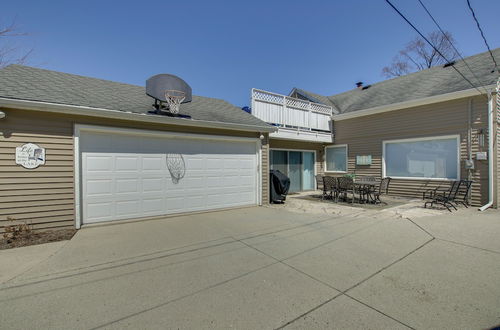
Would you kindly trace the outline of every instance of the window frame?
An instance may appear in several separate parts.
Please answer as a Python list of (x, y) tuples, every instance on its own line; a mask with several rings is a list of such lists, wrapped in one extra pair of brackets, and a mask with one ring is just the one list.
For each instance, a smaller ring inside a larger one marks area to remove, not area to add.
[[(325, 146), (324, 151), (324, 172), (327, 173), (348, 173), (348, 154), (349, 156), (348, 149), (348, 144), (337, 144), (339, 145), (335, 145)], [(328, 170), (327, 163), (327, 149), (332, 149), (334, 148), (345, 148), (346, 156), (346, 170), (344, 171), (340, 171)]]
[(388, 177), (386, 171), (386, 145), (392, 143), (417, 142), (427, 141), (434, 140), (443, 140), (456, 139), (457, 145), (457, 178), (449, 179), (451, 178), (439, 178), (417, 177), (410, 177), (392, 176), (390, 177), (395, 179), (414, 180), (439, 181), (455, 181), (461, 179), (461, 151), (460, 134), (452, 134), (454, 135), (431, 136), (412, 138), (389, 140), (383, 140), (382, 161), (382, 177), (384, 178)]

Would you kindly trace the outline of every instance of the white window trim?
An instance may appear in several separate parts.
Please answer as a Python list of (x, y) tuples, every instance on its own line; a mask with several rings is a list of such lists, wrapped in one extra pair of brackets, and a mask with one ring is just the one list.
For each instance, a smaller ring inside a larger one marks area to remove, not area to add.
[(455, 138), (457, 142), (457, 179), (441, 178), (412, 177), (390, 176), (394, 179), (414, 180), (437, 181), (451, 181), (460, 180), (461, 174), (461, 166), (460, 161), (461, 153), (460, 134), (455, 134), (453, 135), (437, 136), (402, 139), (390, 140), (383, 140), (382, 165), (382, 177), (385, 178), (387, 177), (386, 172), (386, 144), (393, 143), (408, 142), (412, 142), (434, 140), (442, 140)]
[[(348, 173), (348, 154), (349, 156), (348, 148), (348, 144), (337, 144), (339, 145), (334, 145), (326, 146), (324, 149), (324, 165), (325, 173)], [(346, 152), (346, 171), (329, 171), (327, 168), (327, 158), (326, 153), (327, 155), (327, 149), (338, 148), (344, 148), (345, 146)]]

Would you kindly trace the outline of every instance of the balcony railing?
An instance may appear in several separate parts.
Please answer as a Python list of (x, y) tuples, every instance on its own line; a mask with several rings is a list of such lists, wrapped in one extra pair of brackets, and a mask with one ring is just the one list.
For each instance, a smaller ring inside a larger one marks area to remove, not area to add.
[(322, 104), (310, 102), (303, 100), (269, 92), (257, 89), (252, 89), (252, 114), (258, 118), (268, 123), (273, 124), (279, 127), (290, 128), (301, 130), (331, 133), (331, 126), (332, 107)]

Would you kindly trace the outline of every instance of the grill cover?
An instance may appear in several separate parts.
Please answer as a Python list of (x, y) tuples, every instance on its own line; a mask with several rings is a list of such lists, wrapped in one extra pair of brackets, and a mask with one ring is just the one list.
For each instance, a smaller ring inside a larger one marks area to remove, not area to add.
[(270, 170), (270, 203), (282, 203), (286, 200), (286, 196), (288, 193), (290, 186), (290, 179), (285, 175), (278, 170)]

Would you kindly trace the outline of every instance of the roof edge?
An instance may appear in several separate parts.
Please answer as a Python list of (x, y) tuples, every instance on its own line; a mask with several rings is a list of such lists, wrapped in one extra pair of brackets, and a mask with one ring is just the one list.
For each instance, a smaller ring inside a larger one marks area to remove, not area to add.
[[(0, 97), (0, 107), (13, 108), (23, 110), (32, 110), (53, 113), (57, 113), (104, 118), (153, 123), (169, 125), (211, 128), (233, 130), (238, 131), (261, 132), (275, 132), (277, 129), (269, 125), (269, 127), (232, 123), (225, 123), (212, 121), (198, 120), (190, 120), (178, 118), (168, 117), (152, 116), (144, 114), (133, 113), (107, 109), (54, 103), (37, 101), (33, 101)], [(85, 110), (85, 113), (75, 113), (74, 110)]]
[[(405, 109), (412, 107), (447, 101), (460, 98), (466, 98), (464, 97), (484, 95), (484, 94), (478, 92), (475, 88), (443, 94), (417, 99), (385, 105), (339, 114), (332, 116), (332, 120), (343, 120), (376, 114)], [(486, 89), (488, 89), (490, 94), (495, 87), (495, 85), (491, 85), (481, 86)]]

